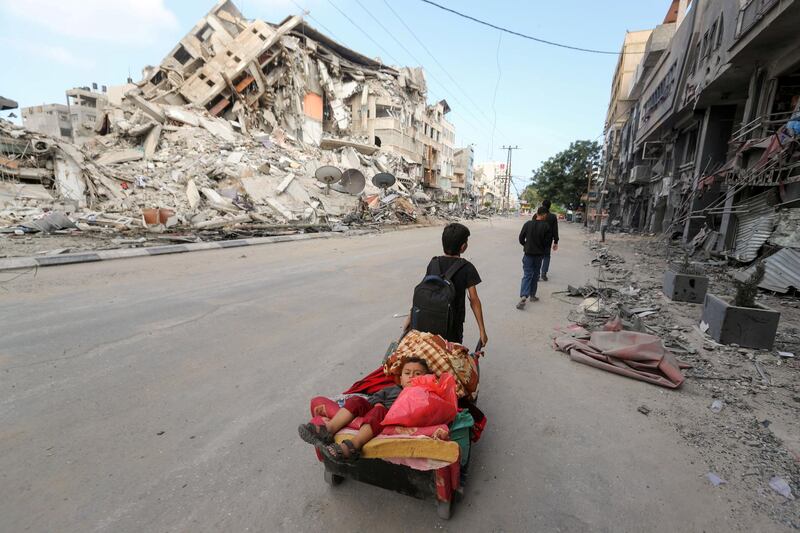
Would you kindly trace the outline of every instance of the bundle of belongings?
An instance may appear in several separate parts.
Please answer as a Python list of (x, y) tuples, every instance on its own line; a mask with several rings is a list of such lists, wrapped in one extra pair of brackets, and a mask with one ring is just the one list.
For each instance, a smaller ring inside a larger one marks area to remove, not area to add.
[(635, 331), (622, 331), (622, 322), (618, 319), (610, 321), (601, 330), (590, 332), (579, 326), (574, 326), (565, 330), (566, 335), (556, 338), (555, 345), (558, 350), (569, 354), (571, 360), (614, 373), (668, 388), (679, 388), (685, 379), (681, 370), (692, 366), (679, 360), (665, 348), (661, 339), (657, 336)]
[[(486, 418), (472, 401), (478, 394), (478, 368), (474, 357), (465, 346), (448, 342), (440, 336), (411, 330), (387, 356), (382, 366), (355, 384), (341, 395), (330, 399), (322, 397), (314, 398), (311, 403), (312, 425), (324, 425), (351, 397), (365, 397), (399, 384), (399, 374), (405, 362), (411, 358), (425, 360), (431, 374), (415, 378), (415, 388), (423, 388), (433, 396), (441, 395), (444, 402), (452, 402), (453, 408), (451, 415), (430, 425), (421, 424), (414, 427), (386, 424), (379, 434), (366, 443), (360, 451), (360, 457), (366, 459), (381, 459), (391, 463), (404, 465), (417, 470), (436, 470), (454, 467), (453, 475), (458, 476), (459, 466), (465, 465), (469, 456), (470, 443), (478, 440), (486, 424)], [(333, 436), (335, 441), (340, 444), (354, 436), (365, 422), (364, 417), (358, 417)], [(404, 395), (410, 398), (411, 391), (407, 387), (389, 411), (398, 411), (399, 404)], [(403, 416), (387, 416), (383, 421), (404, 420)]]

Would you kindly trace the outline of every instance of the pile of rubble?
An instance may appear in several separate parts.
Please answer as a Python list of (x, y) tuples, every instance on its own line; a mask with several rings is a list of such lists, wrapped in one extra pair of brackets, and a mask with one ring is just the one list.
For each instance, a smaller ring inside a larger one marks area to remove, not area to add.
[[(411, 223), (437, 210), (418, 184), (421, 164), (396, 150), (381, 150), (368, 134), (366, 104), (374, 98), (394, 104), (389, 113), (406, 122), (426, 109), (426, 88), (422, 69), (394, 69), (350, 51), (305, 25), (300, 17), (291, 17), (275, 27), (263, 21), (244, 19), (231, 2), (222, 0), (176, 47), (158, 67), (147, 67), (143, 81), (125, 87), (120, 102), (109, 101), (97, 118), (95, 136), (79, 146), (0, 121), (0, 237), (42, 232), (81, 233), (171, 233), (194, 239), (225, 238), (231, 235), (334, 229), (357, 224)], [(348, 171), (349, 182), (326, 184), (315, 179), (315, 172), (325, 165)], [(379, 190), (369, 178), (382, 173), (394, 175), (394, 184)]]
[[(595, 255), (596, 277), (582, 287), (569, 287), (565, 294), (576, 297), (576, 309), (570, 317), (576, 328), (588, 331), (602, 330), (612, 320), (620, 320), (624, 329), (654, 335), (661, 339), (665, 348), (691, 368), (684, 370), (683, 393), (659, 395), (658, 404), (640, 405), (638, 411), (644, 415), (664, 417), (691, 446), (696, 447), (707, 464), (708, 471), (700, 471), (715, 487), (721, 483), (748, 499), (754, 508), (784, 526), (800, 528), (795, 497), (800, 488), (800, 419), (797, 415), (800, 408), (800, 297), (762, 292), (757, 300), (770, 307), (781, 309), (781, 320), (773, 351), (718, 344), (702, 331), (699, 325), (701, 305), (670, 301), (662, 293), (663, 273), (671, 258), (681, 257), (682, 251), (652, 237), (619, 235), (602, 244), (594, 240), (587, 243)], [(692, 263), (709, 277), (715, 293), (732, 296), (736, 273), (723, 261), (699, 260)]]

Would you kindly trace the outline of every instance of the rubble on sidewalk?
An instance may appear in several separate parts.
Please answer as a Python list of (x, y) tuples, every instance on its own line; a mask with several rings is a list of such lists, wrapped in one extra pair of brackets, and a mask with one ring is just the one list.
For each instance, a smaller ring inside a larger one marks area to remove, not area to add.
[[(783, 311), (774, 350), (759, 350), (715, 343), (699, 326), (703, 305), (671, 301), (662, 294), (663, 273), (672, 258), (682, 256), (681, 251), (666, 240), (650, 237), (616, 234), (603, 244), (593, 240), (587, 243), (595, 256), (593, 277), (582, 287), (571, 287), (566, 291), (577, 308), (570, 315), (571, 325), (562, 329), (557, 344), (567, 350), (580, 349), (618, 365), (611, 370), (622, 373), (626, 366), (607, 356), (603, 346), (593, 346), (592, 339), (611, 329), (622, 328), (624, 333), (660, 340), (671, 356), (691, 367), (685, 370), (679, 394), (659, 395), (659, 409), (689, 445), (697, 449), (715, 476), (725, 480), (727, 488), (747, 491), (753, 495), (752, 504), (756, 510), (783, 524), (796, 523), (797, 504), (786, 496), (786, 487), (800, 487), (800, 417), (796, 416), (800, 408), (800, 361), (782, 354), (795, 354), (800, 348), (800, 298), (790, 289), (784, 294), (761, 292), (756, 300)], [(723, 261), (704, 259), (704, 252), (699, 248), (693, 260), (706, 271), (715, 293), (732, 296), (737, 272)], [(598, 305), (578, 307), (584, 298), (596, 298)], [(778, 290), (774, 281), (782, 270), (776, 270), (769, 287)], [(786, 262), (778, 257), (776, 265), (785, 266)]]
[[(96, 135), (80, 146), (39, 134), (0, 120), (0, 227), (8, 239), (37, 227), (37, 220), (65, 212), (78, 231), (111, 234), (181, 233), (202, 239), (235, 237), (359, 225), (408, 224), (437, 214), (437, 206), (421, 190), (421, 160), (375, 145), (368, 133), (366, 110), (373, 100), (389, 106), (387, 113), (405, 122), (426, 114), (426, 82), (421, 68), (393, 68), (354, 52), (318, 32), (295, 15), (276, 25), (244, 18), (231, 1), (221, 1), (178, 44), (158, 67), (147, 67), (143, 81), (127, 87), (120, 104), (108, 102), (97, 119)], [(324, 186), (313, 178), (316, 169), (327, 164), (365, 177), (363, 190)], [(371, 183), (372, 177), (383, 172), (396, 176), (396, 183), (383, 191)], [(174, 215), (155, 223), (145, 220), (150, 210), (168, 210)]]

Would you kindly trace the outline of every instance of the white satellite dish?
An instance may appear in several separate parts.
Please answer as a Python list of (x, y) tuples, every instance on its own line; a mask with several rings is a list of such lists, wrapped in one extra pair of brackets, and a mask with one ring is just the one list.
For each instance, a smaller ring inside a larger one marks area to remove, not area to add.
[(364, 190), (366, 183), (365, 175), (356, 169), (347, 169), (342, 174), (341, 180), (339, 182), (332, 186), (333, 189), (343, 193), (354, 195), (359, 195)]
[(334, 166), (327, 165), (318, 168), (315, 172), (315, 178), (326, 185), (325, 193), (328, 193), (330, 189), (330, 185), (341, 180), (342, 176), (342, 173), (340, 169)]

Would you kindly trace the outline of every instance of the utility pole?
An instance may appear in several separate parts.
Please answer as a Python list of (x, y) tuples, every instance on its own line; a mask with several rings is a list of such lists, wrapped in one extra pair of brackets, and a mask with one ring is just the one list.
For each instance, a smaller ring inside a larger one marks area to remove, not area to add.
[(503, 146), (502, 149), (507, 150), (507, 159), (504, 179), (503, 182), (503, 209), (507, 214), (510, 201), (511, 168), (512, 154), (513, 150), (518, 150), (520, 146)]

